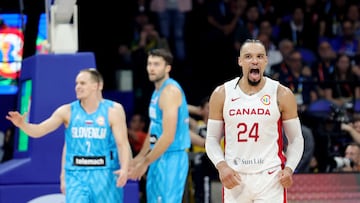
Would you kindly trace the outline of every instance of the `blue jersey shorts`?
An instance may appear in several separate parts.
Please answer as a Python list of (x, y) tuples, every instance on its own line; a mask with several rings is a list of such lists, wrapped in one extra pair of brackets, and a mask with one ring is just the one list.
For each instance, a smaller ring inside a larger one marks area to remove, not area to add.
[(117, 175), (115, 175), (113, 169), (104, 169), (98, 170), (66, 170), (65, 175), (65, 189), (66, 203), (116, 203), (123, 203), (124, 201), (123, 188), (116, 186)]
[(166, 152), (157, 160), (150, 165), (149, 170), (147, 176), (146, 190), (147, 196), (147, 203), (181, 203), (183, 196), (185, 184), (187, 178), (189, 167), (188, 155), (186, 151), (169, 151), (171, 152)]

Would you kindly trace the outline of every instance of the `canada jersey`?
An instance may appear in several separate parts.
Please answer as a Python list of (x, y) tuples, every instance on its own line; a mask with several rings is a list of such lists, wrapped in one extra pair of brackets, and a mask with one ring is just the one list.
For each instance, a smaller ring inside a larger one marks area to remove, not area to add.
[(75, 101), (70, 104), (71, 114), (69, 125), (65, 130), (66, 154), (66, 159), (65, 169), (76, 170), (110, 168), (119, 168), (118, 158), (116, 146), (108, 118), (108, 110), (113, 106), (113, 102), (106, 100), (102, 100), (94, 113), (88, 114), (81, 106), (79, 101)]
[(168, 85), (173, 85), (180, 89), (182, 96), (182, 102), (178, 109), (178, 118), (175, 135), (172, 144), (168, 147), (167, 151), (174, 151), (188, 149), (191, 143), (190, 141), (189, 126), (189, 114), (187, 105), (187, 101), (184, 93), (182, 89), (178, 83), (170, 78), (165, 81), (159, 89), (154, 91), (152, 95), (149, 107), (149, 111), (150, 123), (149, 128), (150, 136), (150, 147), (153, 148), (157, 140), (159, 139), (163, 132), (163, 123), (162, 119), (163, 119), (162, 111), (159, 106), (159, 100), (162, 90)]
[(225, 158), (229, 166), (242, 173), (257, 173), (270, 168), (284, 164), (285, 158), (282, 149), (282, 137), (280, 113), (277, 103), (277, 91), (279, 83), (269, 78), (265, 77), (265, 85), (260, 91), (252, 95), (247, 95), (239, 88), (238, 83), (239, 77), (225, 83), (225, 99), (224, 103), (223, 114), (225, 125)]

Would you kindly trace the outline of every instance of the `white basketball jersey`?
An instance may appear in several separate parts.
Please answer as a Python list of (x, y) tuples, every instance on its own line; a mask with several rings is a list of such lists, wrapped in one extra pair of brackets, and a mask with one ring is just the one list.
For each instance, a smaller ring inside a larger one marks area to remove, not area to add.
[(224, 103), (223, 114), (225, 125), (225, 158), (230, 167), (242, 173), (257, 173), (262, 171), (282, 164), (286, 161), (283, 152), (282, 125), (280, 112), (277, 103), (277, 90), (279, 83), (269, 78), (265, 77), (265, 85), (259, 92), (251, 96), (246, 94), (238, 86), (239, 77), (225, 83), (225, 99)]

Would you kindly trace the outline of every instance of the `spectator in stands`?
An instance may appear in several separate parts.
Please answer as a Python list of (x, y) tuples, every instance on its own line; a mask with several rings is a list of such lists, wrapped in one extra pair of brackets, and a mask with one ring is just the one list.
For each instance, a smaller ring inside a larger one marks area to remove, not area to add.
[[(208, 59), (212, 59), (207, 67), (208, 75), (211, 75), (208, 78), (210, 85), (208, 86), (214, 86), (235, 74), (235, 76), (239, 74), (236, 61), (236, 58), (238, 54), (234, 48), (235, 39), (237, 28), (239, 25), (240, 16), (243, 14), (241, 8), (234, 9), (232, 2), (233, 0), (230, 1), (226, 0), (216, 0), (209, 2), (207, 16), (209, 28), (207, 34), (207, 44), (204, 48)], [(222, 67), (223, 71), (219, 71), (219, 67)], [(219, 54), (220, 51), (223, 54)], [(210, 92), (212, 88), (210, 88), (209, 91)]]
[(132, 24), (133, 25), (132, 38), (132, 43), (128, 45), (130, 46), (130, 47), (134, 45), (133, 43), (140, 40), (141, 33), (143, 31), (143, 27), (148, 24), (152, 23), (151, 18), (149, 12), (148, 13), (145, 9), (145, 7), (142, 9), (141, 5), (135, 12), (134, 20)]
[(356, 143), (360, 144), (360, 117), (358, 116), (354, 116), (353, 121), (350, 123), (341, 123), (341, 130), (345, 131), (345, 132), (349, 133), (349, 134)]
[(329, 42), (325, 40), (324, 40), (319, 43), (317, 50), (317, 54), (318, 58), (317, 62), (312, 65), (311, 69), (314, 82), (316, 82), (316, 89), (318, 98), (325, 98), (325, 97), (324, 88), (325, 90), (327, 84), (330, 80), (330, 76), (334, 71), (334, 65), (336, 57), (336, 53), (332, 48)]
[(288, 39), (284, 39), (279, 42), (279, 50), (281, 54), (283, 59), (280, 63), (272, 65), (270, 69), (272, 70), (270, 72), (271, 78), (278, 80), (279, 78), (280, 71), (286, 71), (287, 67), (287, 63), (286, 63), (285, 59), (288, 55), (291, 52), (295, 49), (294, 46), (293, 42)]
[[(119, 57), (119, 69), (134, 69), (133, 63), (139, 60), (136, 55), (132, 56), (135, 51), (135, 53), (141, 48), (139, 42), (141, 41), (142, 33), (145, 27), (149, 25), (155, 27), (151, 22), (151, 13), (149, 10), (149, 6), (147, 1), (143, 0), (137, 0), (133, 3), (132, 8), (134, 16), (132, 16), (131, 29), (132, 27), (130, 38), (131, 39), (119, 45), (118, 51)], [(135, 69), (134, 71), (134, 75), (141, 75)], [(139, 78), (137, 76), (134, 80)], [(146, 78), (143, 79), (146, 80)]]
[(341, 23), (345, 18), (346, 14), (346, 10), (347, 4), (346, 0), (332, 0), (328, 1), (323, 1), (319, 3), (323, 5), (319, 7), (323, 9), (320, 22), (320, 36), (318, 36), (322, 39), (330, 39), (341, 34)]
[(257, 6), (258, 6), (259, 12), (263, 19), (268, 19), (274, 27), (277, 27), (289, 13), (288, 12), (289, 8), (293, 5), (294, 2), (290, 1), (272, 0), (262, 0), (258, 1), (250, 1), (252, 2), (256, 2)]
[(279, 42), (279, 50), (281, 53), (283, 57), (283, 59), (285, 59), (289, 53), (293, 51), (295, 49), (295, 45), (294, 44), (291, 40), (287, 39), (284, 39)]
[(182, 62), (185, 60), (186, 56), (185, 45), (184, 30), (187, 14), (192, 8), (192, 0), (151, 0), (150, 7), (151, 11), (155, 12), (157, 15), (158, 23), (160, 30), (161, 37), (168, 39), (173, 39), (174, 43), (175, 51), (174, 50), (175, 59)]
[(345, 153), (345, 157), (349, 159), (353, 162), (353, 166), (351, 171), (354, 172), (360, 172), (360, 145), (356, 143), (350, 143), (346, 149)]
[(312, 31), (313, 33), (317, 33), (318, 34), (314, 36), (319, 36), (320, 34), (320, 25), (321, 13), (321, 9), (319, 1), (315, 0), (304, 0), (302, 5), (304, 13), (304, 24), (308, 25)]
[(250, 3), (246, 0), (230, 0), (230, 9), (233, 14), (236, 15), (241, 16), (238, 19), (238, 24), (244, 24), (244, 19), (246, 14), (245, 12), (249, 4)]
[(353, 22), (349, 20), (344, 20), (341, 25), (341, 32), (342, 34), (335, 36), (330, 42), (334, 50), (338, 53), (342, 53), (348, 55), (352, 60), (355, 56), (360, 54), (360, 42), (355, 35), (355, 31)]
[[(349, 144), (348, 144), (345, 150), (345, 155), (343, 161), (344, 162), (342, 167), (341, 167), (339, 171), (344, 172), (360, 172), (360, 145), (356, 143), (351, 143)], [(346, 159), (350, 160), (350, 162), (347, 162)]]
[(353, 101), (355, 99), (360, 98), (360, 90), (359, 81), (356, 75), (353, 74), (353, 67), (350, 60), (349, 56), (345, 54), (338, 54), (335, 62), (334, 71), (330, 77), (331, 84), (325, 89), (325, 98), (337, 105), (338, 107), (342, 107), (346, 103)]
[[(300, 2), (304, 3), (302, 5), (304, 12), (304, 24), (308, 26), (312, 31), (314, 34), (314, 36), (319, 37), (321, 33), (320, 32), (320, 26), (322, 18), (322, 11), (321, 9), (323, 8), (320, 1), (316, 0), (305, 0)], [(316, 52), (316, 44), (314, 44), (312, 51)]]
[(168, 48), (167, 40), (166, 39), (161, 37), (156, 29), (154, 24), (150, 23), (145, 23), (142, 27), (139, 38), (134, 40), (133, 44), (131, 48), (132, 51), (136, 51), (140, 49), (145, 51), (146, 53), (150, 50), (156, 48)]
[(139, 152), (142, 147), (142, 146), (147, 134), (147, 130), (146, 128), (147, 124), (146, 117), (143, 115), (139, 113), (135, 113), (131, 118), (129, 123), (128, 132), (129, 142), (133, 153), (133, 157), (135, 157)]
[(275, 48), (279, 46), (278, 45), (279, 41), (278, 34), (269, 20), (267, 19), (262, 19), (260, 23), (259, 24), (259, 34), (263, 34), (268, 35), (271, 43), (270, 44), (270, 49), (277, 49)]
[[(236, 27), (235, 36), (235, 49), (236, 53), (239, 53), (240, 48), (243, 43), (246, 39), (256, 39), (260, 31), (260, 26), (261, 18), (259, 10), (257, 4), (251, 3), (250, 2), (246, 4), (246, 5), (245, 11), (244, 9), (243, 11), (241, 7), (234, 11), (234, 14), (238, 13), (236, 14), (241, 17), (239, 17), (238, 26)], [(236, 2), (236, 0), (232, 0), (229, 2)]]
[(355, 3), (352, 3), (348, 6), (346, 14), (346, 19), (350, 20), (353, 23), (354, 27), (354, 32), (355, 36), (359, 41), (360, 39), (360, 5)]
[(267, 35), (263, 33), (259, 33), (258, 37), (256, 38), (259, 40), (263, 43), (267, 52), (268, 59), (268, 63), (265, 69), (265, 74), (270, 76), (271, 74), (271, 66), (277, 64), (279, 64), (283, 59), (281, 52), (278, 50), (270, 40), (269, 35)]
[(305, 24), (304, 17), (304, 12), (302, 7), (300, 6), (295, 6), (295, 8), (293, 9), (291, 17), (289, 21), (285, 21), (280, 25), (279, 36), (280, 39), (284, 39), (286, 38), (291, 40), (297, 48), (302, 48), (310, 50), (315, 50), (318, 43), (318, 33), (316, 33), (316, 31), (312, 30), (311, 26), (307, 24)]
[(311, 70), (308, 66), (304, 66), (302, 62), (302, 57), (300, 51), (294, 50), (287, 55), (286, 59), (285, 57), (286, 68), (281, 69), (279, 76), (279, 82), (284, 85), (288, 87), (293, 92), (296, 97), (299, 111), (301, 112), (305, 110), (309, 104), (317, 99), (316, 90), (315, 90), (311, 74)]

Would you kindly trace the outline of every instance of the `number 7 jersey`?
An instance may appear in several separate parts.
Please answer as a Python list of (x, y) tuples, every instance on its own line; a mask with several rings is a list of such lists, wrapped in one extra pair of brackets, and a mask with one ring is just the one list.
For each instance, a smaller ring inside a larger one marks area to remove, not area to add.
[(118, 155), (116, 145), (108, 117), (109, 108), (113, 107), (113, 102), (109, 100), (104, 99), (100, 102), (96, 111), (90, 114), (85, 112), (78, 100), (71, 103), (71, 116), (69, 124), (65, 130), (66, 154), (66, 161), (65, 168), (72, 170), (106, 169), (114, 169), (119, 168)]
[(230, 167), (242, 173), (257, 173), (276, 166), (283, 165), (286, 160), (283, 151), (282, 126), (281, 117), (277, 102), (277, 90), (280, 83), (269, 78), (265, 77), (265, 85), (260, 91), (252, 95), (245, 94), (240, 88), (238, 84), (239, 78), (236, 78), (225, 83), (225, 98), (223, 112), (225, 127), (225, 158)]

